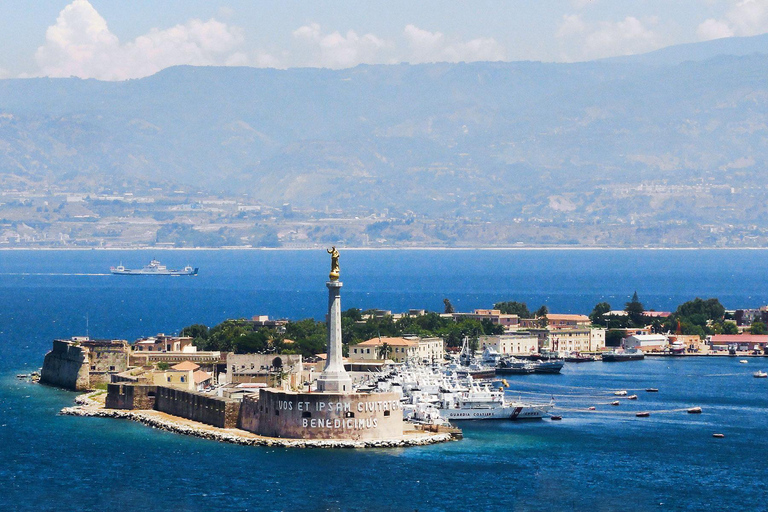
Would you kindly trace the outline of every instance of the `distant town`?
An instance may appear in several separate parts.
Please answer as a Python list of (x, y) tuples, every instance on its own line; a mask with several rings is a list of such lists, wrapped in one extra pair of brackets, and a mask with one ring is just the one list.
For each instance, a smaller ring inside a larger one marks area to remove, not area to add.
[[(667, 247), (762, 247), (768, 245), (768, 228), (759, 221), (737, 221), (759, 198), (760, 191), (749, 187), (736, 189), (720, 182), (671, 185), (662, 182), (654, 183), (604, 185), (598, 194), (571, 194), (550, 190), (530, 194), (519, 204), (483, 204), (482, 197), (432, 199), (455, 201), (457, 210), (449, 215), (424, 209), (416, 211), (391, 207), (319, 208), (288, 203), (268, 204), (245, 195), (231, 196), (165, 186), (87, 192), (15, 181), (7, 176), (0, 197), (0, 248), (312, 248), (334, 243), (349, 247)], [(687, 203), (708, 204), (713, 208), (698, 211), (696, 219), (668, 211), (670, 202), (680, 206)], [(631, 210), (620, 205), (648, 201), (649, 208)], [(727, 203), (742, 209), (721, 216), (720, 208)]]

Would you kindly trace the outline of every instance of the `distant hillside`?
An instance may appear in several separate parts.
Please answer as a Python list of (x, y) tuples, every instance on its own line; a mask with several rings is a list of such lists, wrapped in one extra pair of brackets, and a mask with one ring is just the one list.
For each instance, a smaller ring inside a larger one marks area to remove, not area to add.
[(639, 55), (626, 56), (603, 59), (602, 62), (619, 63), (640, 63), (648, 65), (674, 65), (689, 61), (702, 61), (722, 56), (746, 56), (756, 54), (768, 54), (768, 33), (755, 36), (745, 37), (732, 37), (713, 40), (705, 42), (682, 44), (664, 48), (651, 52)]
[[(660, 180), (671, 184), (703, 179), (729, 184), (762, 179), (768, 155), (768, 55), (717, 56), (706, 60), (684, 58), (767, 41), (762, 35), (758, 39), (717, 41), (655, 52), (641, 57), (574, 64), (498, 63), (362, 66), (347, 70), (174, 67), (147, 78), (117, 83), (75, 79), (0, 79), (0, 177), (20, 183), (57, 183), (76, 188), (129, 189), (140, 186), (182, 186), (249, 195), (270, 204), (289, 202), (296, 206), (343, 208), (362, 206), (438, 216), (508, 216), (576, 212), (587, 217), (595, 210), (599, 186)], [(574, 197), (551, 199), (565, 193)]]

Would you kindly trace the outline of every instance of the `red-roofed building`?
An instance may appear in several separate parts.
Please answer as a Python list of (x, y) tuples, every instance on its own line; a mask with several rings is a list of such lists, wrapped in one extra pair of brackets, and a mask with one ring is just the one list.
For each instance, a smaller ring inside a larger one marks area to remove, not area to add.
[(715, 334), (708, 338), (710, 345), (714, 348), (727, 349), (733, 347), (739, 351), (751, 351), (755, 350), (764, 351), (768, 345), (768, 335), (763, 335), (741, 334), (736, 335), (724, 334)]

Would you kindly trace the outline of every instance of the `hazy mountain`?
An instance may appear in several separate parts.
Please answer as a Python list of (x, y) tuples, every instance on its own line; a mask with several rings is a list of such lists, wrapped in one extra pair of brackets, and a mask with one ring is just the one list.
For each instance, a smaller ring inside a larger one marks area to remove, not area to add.
[(437, 215), (491, 212), (514, 216), (536, 204), (551, 208), (551, 194), (581, 194), (573, 209), (587, 208), (584, 198), (602, 184), (662, 180), (674, 184), (704, 177), (724, 183), (748, 181), (760, 175), (768, 158), (768, 55), (751, 51), (765, 45), (767, 35), (679, 46), (640, 56), (574, 64), (548, 64), (535, 62), (366, 66), (346, 70), (173, 67), (147, 78), (114, 83), (75, 79), (0, 79), (0, 174), (31, 182), (67, 182), (80, 186), (135, 187), (144, 182), (165, 183), (249, 194), (273, 205), (288, 201), (299, 206), (398, 208)]

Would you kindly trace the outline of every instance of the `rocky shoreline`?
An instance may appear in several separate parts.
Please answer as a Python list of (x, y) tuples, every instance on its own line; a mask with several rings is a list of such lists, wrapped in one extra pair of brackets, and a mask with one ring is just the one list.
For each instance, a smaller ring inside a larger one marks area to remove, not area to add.
[(215, 441), (248, 446), (258, 446), (296, 448), (388, 448), (422, 446), (450, 441), (454, 439), (450, 433), (421, 433), (407, 436), (402, 439), (353, 441), (349, 440), (314, 440), (271, 438), (259, 436), (245, 431), (237, 431), (221, 429), (207, 425), (192, 425), (190, 421), (181, 419), (175, 421), (161, 417), (149, 411), (106, 409), (97, 401), (92, 399), (90, 394), (77, 396), (75, 402), (79, 405), (62, 409), (59, 414), (71, 416), (112, 418), (136, 421), (148, 426), (174, 433), (192, 436)]

